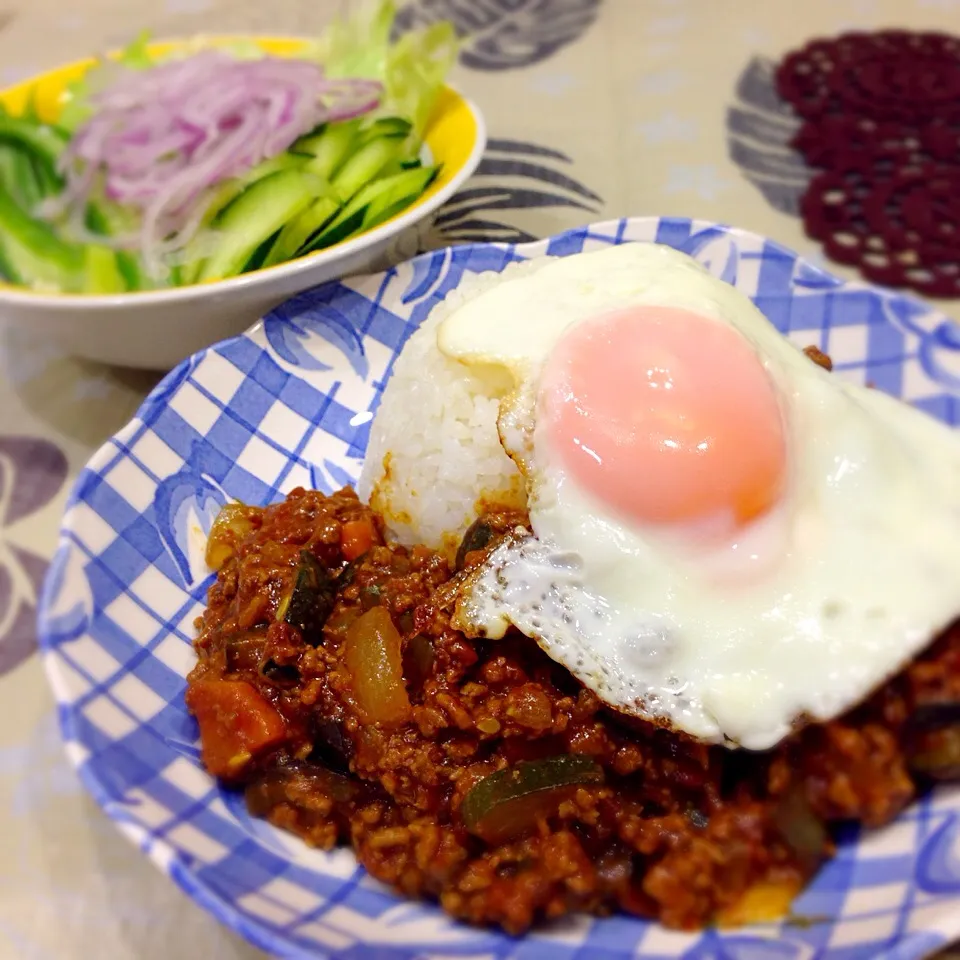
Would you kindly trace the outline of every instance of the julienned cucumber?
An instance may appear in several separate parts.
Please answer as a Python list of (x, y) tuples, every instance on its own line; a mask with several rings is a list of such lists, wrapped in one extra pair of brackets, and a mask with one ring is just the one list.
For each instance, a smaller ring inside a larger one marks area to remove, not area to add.
[(407, 170), (372, 182), (363, 187), (329, 224), (305, 244), (298, 255), (304, 255), (340, 242), (357, 232), (365, 230), (377, 225), (409, 205), (427, 189), (439, 171), (438, 165)]
[(393, 134), (384, 136), (377, 136), (364, 143), (354, 152), (348, 158), (333, 177), (331, 185), (335, 193), (344, 201), (348, 201), (363, 187), (378, 176), (390, 162), (400, 158), (405, 138), (403, 135)]
[(377, 120), (362, 129), (357, 138), (360, 144), (376, 137), (385, 136), (391, 136), (408, 137), (412, 130), (412, 124), (408, 120), (398, 117), (386, 117)]
[[(92, 203), (88, 205), (86, 220), (87, 226), (93, 233), (108, 237), (113, 237), (135, 233), (136, 225), (130, 214), (111, 203)], [(116, 266), (125, 283), (126, 289), (133, 291), (150, 289), (152, 285), (141, 263), (140, 258), (130, 251), (123, 250), (115, 252)]]
[(302, 168), (304, 164), (304, 158), (288, 153), (284, 153), (261, 162), (242, 175), (223, 182), (217, 189), (205, 212), (202, 225), (207, 226), (216, 221), (217, 217), (243, 192), (258, 181), (272, 174), (287, 170)]
[(297, 217), (286, 224), (279, 234), (263, 264), (264, 267), (279, 264), (296, 256), (298, 250), (315, 234), (326, 226), (337, 214), (340, 208), (339, 203), (330, 197), (321, 197)]
[(307, 168), (315, 175), (329, 181), (348, 155), (360, 128), (360, 121), (354, 120), (337, 123), (323, 127), (317, 132), (296, 142), (291, 149), (292, 153), (308, 158)]
[(292, 219), (298, 216), (324, 189), (323, 182), (299, 169), (290, 169), (271, 174), (257, 181), (232, 202), (217, 219), (216, 227), (219, 237), (215, 251), (203, 265), (197, 278), (199, 283), (232, 276), (240, 272), (260, 245)]
[(223, 182), (214, 191), (205, 211), (196, 238), (188, 245), (181, 272), (183, 286), (196, 283), (204, 264), (207, 250), (211, 240), (209, 228), (217, 225), (221, 216), (239, 196), (259, 181), (275, 173), (296, 169), (303, 169), (306, 158), (288, 152), (263, 161), (242, 175)]

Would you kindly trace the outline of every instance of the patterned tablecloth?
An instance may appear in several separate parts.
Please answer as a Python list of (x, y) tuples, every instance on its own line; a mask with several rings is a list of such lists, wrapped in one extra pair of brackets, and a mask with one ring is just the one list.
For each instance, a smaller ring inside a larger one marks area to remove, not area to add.
[[(509, 240), (546, 236), (578, 224), (621, 215), (674, 214), (724, 221), (769, 235), (817, 259), (818, 247), (805, 238), (795, 210), (809, 175), (782, 146), (791, 130), (771, 87), (771, 62), (807, 39), (848, 29), (899, 26), (960, 32), (959, 0), (535, 0), (411, 0), (401, 15), (403, 24), (438, 16), (453, 16), (468, 38), (454, 80), (485, 112), (492, 140), (475, 182), (446, 210), (428, 235), (411, 239), (411, 248), (489, 237)], [(219, 926), (186, 898), (119, 835), (84, 793), (61, 753), (54, 707), (35, 651), (34, 606), (70, 482), (93, 451), (128, 420), (159, 376), (107, 368), (69, 357), (16, 331), (0, 333), (0, 957), (21, 960), (203, 957), (252, 960), (262, 954)], [(145, 27), (158, 36), (218, 31), (315, 34), (339, 4), (334, 0), (0, 0), (0, 85), (73, 58), (126, 42)]]

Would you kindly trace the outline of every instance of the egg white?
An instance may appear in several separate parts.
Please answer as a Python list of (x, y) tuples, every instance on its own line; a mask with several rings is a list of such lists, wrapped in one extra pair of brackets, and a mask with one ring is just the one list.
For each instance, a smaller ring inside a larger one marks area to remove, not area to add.
[[(803, 720), (828, 721), (859, 702), (918, 653), (960, 613), (960, 437), (940, 423), (880, 392), (843, 382), (816, 365), (778, 332), (749, 299), (683, 254), (660, 245), (636, 243), (561, 259), (528, 276), (502, 283), (450, 314), (437, 330), (440, 351), (467, 364), (499, 364), (511, 373), (517, 388), (503, 404), (498, 425), (502, 443), (526, 476), (532, 536), (524, 532), (501, 544), (462, 590), (456, 614), (457, 625), (471, 633), (499, 638), (512, 623), (617, 710), (672, 726), (705, 741), (762, 749), (773, 746)], [(535, 417), (540, 373), (557, 339), (573, 324), (639, 303), (684, 308), (735, 328), (751, 346), (778, 389), (788, 433), (789, 481), (782, 503), (735, 541), (708, 547), (695, 528), (671, 535), (635, 526), (578, 487), (552, 450)]]

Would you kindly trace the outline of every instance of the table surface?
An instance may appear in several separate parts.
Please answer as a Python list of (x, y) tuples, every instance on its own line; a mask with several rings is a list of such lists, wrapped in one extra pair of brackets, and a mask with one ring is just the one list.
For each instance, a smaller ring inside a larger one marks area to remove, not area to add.
[[(412, 0), (411, 8), (453, 12), (469, 35), (454, 80), (485, 112), (492, 140), (482, 186), (500, 186), (500, 206), (481, 215), (502, 225), (497, 237), (545, 236), (580, 224), (628, 214), (676, 214), (727, 222), (764, 233), (819, 260), (796, 215), (779, 211), (754, 184), (766, 172), (728, 143), (728, 111), (743, 95), (763, 97), (763, 65), (811, 38), (847, 30), (896, 26), (960, 32), (960, 1), (946, 0), (668, 0)], [(20, 960), (203, 957), (212, 960), (253, 960), (264, 955), (221, 927), (166, 880), (118, 833), (85, 794), (62, 753), (53, 703), (35, 649), (34, 606), (71, 480), (96, 448), (127, 422), (159, 375), (115, 370), (69, 357), (13, 331), (0, 334), (0, 872), (0, 957)], [(214, 31), (316, 34), (340, 0), (0, 0), (0, 87), (73, 58), (126, 43), (144, 28), (161, 37)], [(771, 196), (787, 207), (796, 185), (776, 169), (764, 181)], [(509, 17), (519, 22), (529, 42), (503, 42)]]

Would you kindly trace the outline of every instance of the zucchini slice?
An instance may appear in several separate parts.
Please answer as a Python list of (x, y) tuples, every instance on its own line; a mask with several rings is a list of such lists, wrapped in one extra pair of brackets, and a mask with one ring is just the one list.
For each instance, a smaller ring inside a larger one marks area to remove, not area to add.
[(216, 225), (220, 235), (218, 247), (202, 266), (197, 277), (200, 282), (215, 280), (236, 275), (241, 271), (261, 244), (280, 230), (289, 221), (306, 209), (324, 186), (317, 179), (296, 168), (271, 174), (257, 181), (233, 201), (218, 218)]
[(604, 780), (603, 770), (592, 758), (582, 755), (563, 755), (532, 761), (523, 761), (484, 778), (465, 795), (460, 811), (463, 823), (470, 832), (491, 844), (499, 844), (533, 830), (539, 818), (556, 812), (560, 804), (574, 794), (580, 787), (601, 785)]
[(304, 642), (312, 646), (320, 646), (324, 625), (334, 606), (336, 598), (336, 583), (312, 553), (304, 549), (300, 554), (292, 588), (281, 601), (276, 612), (276, 619), (295, 627), (301, 632)]

